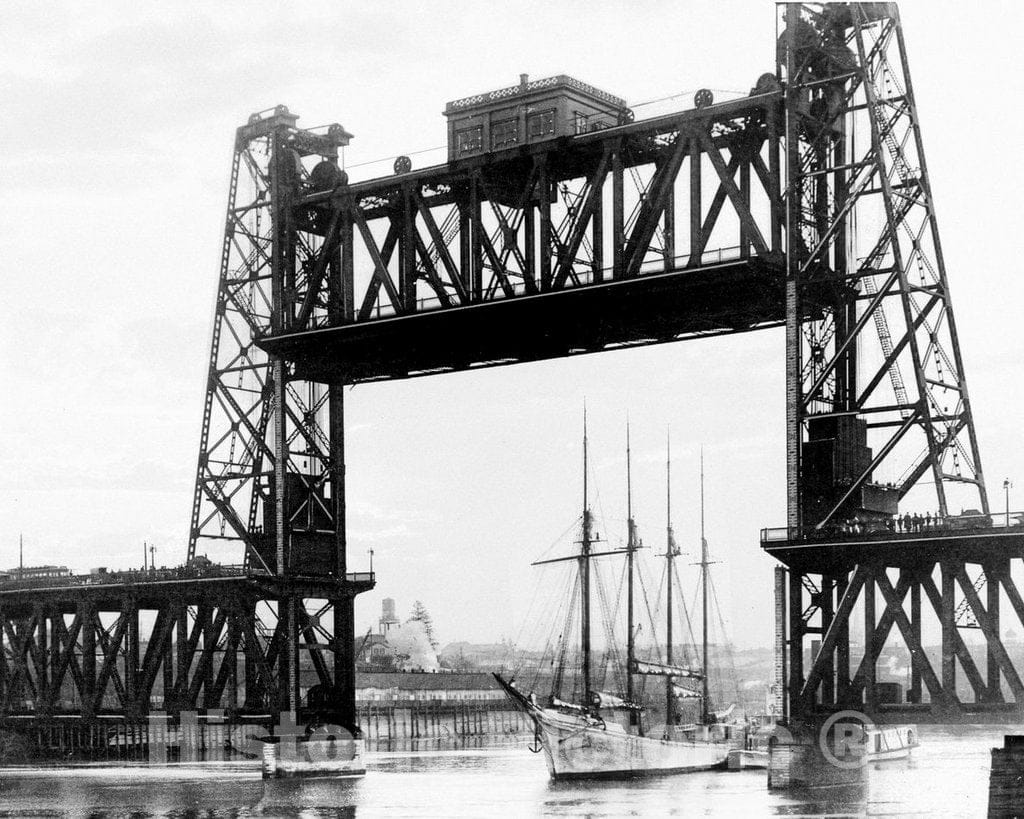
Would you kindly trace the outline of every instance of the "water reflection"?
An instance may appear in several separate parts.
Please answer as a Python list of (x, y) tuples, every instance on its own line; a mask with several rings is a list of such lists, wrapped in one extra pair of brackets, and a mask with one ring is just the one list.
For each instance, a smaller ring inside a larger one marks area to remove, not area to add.
[(268, 780), (264, 782), (262, 797), (254, 807), (254, 813), (276, 817), (329, 817), (335, 819), (355, 817), (359, 796), (361, 779), (334, 780), (330, 779), (314, 779), (310, 780)]
[(1002, 744), (1002, 734), (1014, 729), (922, 729), (924, 743), (912, 759), (870, 766), (860, 785), (768, 792), (764, 770), (700, 774), (619, 782), (550, 783), (543, 760), (527, 751), (525, 745), (447, 750), (419, 746), (376, 752), (369, 757), (369, 775), (356, 779), (262, 780), (257, 765), (225, 765), (214, 768), (144, 767), (0, 770), (0, 817), (24, 816), (157, 817), (319, 817), (535, 815), (567, 816), (676, 815), (742, 816), (885, 815), (977, 815), (985, 813), (990, 747)]

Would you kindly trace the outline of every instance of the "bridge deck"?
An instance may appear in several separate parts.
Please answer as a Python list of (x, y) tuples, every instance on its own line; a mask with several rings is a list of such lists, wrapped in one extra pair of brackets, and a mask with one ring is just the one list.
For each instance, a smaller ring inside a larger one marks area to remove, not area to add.
[(521, 296), (311, 330), (264, 337), (257, 342), (264, 350), (297, 362), (297, 377), (338, 384), (395, 378), (565, 356), (611, 348), (746, 331), (781, 324), (784, 320), (784, 264), (780, 258), (752, 257), (710, 265), (581, 286), (541, 294)]
[(1007, 560), (1024, 556), (1024, 526), (1014, 525), (1007, 527), (983, 527), (964, 529), (938, 529), (906, 533), (886, 531), (861, 533), (809, 532), (794, 535), (786, 530), (762, 530), (762, 549), (786, 565), (804, 571), (832, 573), (851, 570), (857, 563), (874, 563), (896, 568), (910, 568), (942, 560), (976, 563)]
[(173, 601), (185, 605), (201, 601), (216, 604), (230, 598), (248, 597), (264, 600), (274, 600), (292, 596), (313, 599), (335, 599), (353, 596), (374, 588), (374, 575), (369, 573), (350, 574), (343, 580), (330, 577), (276, 576), (253, 572), (202, 574), (171, 570), (158, 570), (156, 577), (146, 572), (125, 572), (107, 576), (76, 576), (40, 580), (8, 581), (0, 585), (0, 606), (6, 616), (17, 617), (20, 611), (39, 606), (72, 614), (80, 603), (89, 602), (99, 611), (120, 611), (126, 599), (131, 599), (141, 608), (159, 608)]
[[(939, 702), (884, 704), (869, 710), (864, 704), (856, 704), (856, 709), (864, 712), (876, 724), (898, 725), (913, 724), (919, 725), (982, 724), (1004, 724), (1020, 722), (1024, 716), (1024, 708), (1014, 702), (987, 703), (971, 702), (958, 702), (954, 708), (944, 708)], [(822, 721), (843, 708), (812, 710), (803, 715), (804, 719)]]

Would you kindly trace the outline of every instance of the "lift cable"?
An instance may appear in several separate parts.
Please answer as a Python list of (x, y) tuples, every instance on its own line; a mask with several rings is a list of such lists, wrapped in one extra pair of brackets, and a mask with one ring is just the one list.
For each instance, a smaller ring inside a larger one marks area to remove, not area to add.
[[(693, 94), (699, 89), (689, 89), (667, 96), (632, 104), (630, 107), (637, 108), (675, 99)], [(395, 154), (346, 165), (346, 169), (362, 167), (382, 162), (394, 160), (399, 154)], [(404, 156), (414, 156), (435, 151), (446, 149), (448, 144), (444, 144), (403, 153)], [(746, 96), (745, 92), (729, 89), (707, 89), (716, 93), (729, 94), (734, 94), (738, 96)]]

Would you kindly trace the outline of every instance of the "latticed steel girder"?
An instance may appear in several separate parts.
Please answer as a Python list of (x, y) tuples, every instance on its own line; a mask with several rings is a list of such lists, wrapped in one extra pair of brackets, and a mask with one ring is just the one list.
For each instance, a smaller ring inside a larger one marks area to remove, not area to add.
[[(861, 554), (855, 560), (838, 562), (823, 575), (799, 566), (791, 567), (788, 593), (789, 633), (788, 669), (790, 714), (798, 721), (848, 708), (862, 710), (881, 722), (995, 722), (1019, 719), (1024, 712), (1024, 672), (1006, 641), (1005, 600), (1014, 623), (1024, 623), (1024, 601), (1011, 571), (1011, 558), (1019, 555), (1020, 534), (1013, 548), (975, 548), (976, 557), (965, 559), (962, 549), (935, 552), (889, 567), (876, 556)], [(806, 604), (807, 579), (813, 572), (821, 589), (814, 607)], [(964, 639), (962, 628), (976, 628), (984, 638), (984, 645)], [(806, 636), (814, 636), (809, 664), (805, 664)]]
[[(779, 75), (786, 87), (787, 213), (787, 345), (789, 524), (795, 535), (849, 524), (884, 525), (903, 503), (946, 517), (968, 509), (988, 513), (988, 504), (899, 17), (895, 4), (882, 3), (780, 4)], [(819, 302), (822, 280), (831, 281), (831, 298)]]
[[(312, 154), (333, 161), (350, 136), (337, 124), (316, 133), (295, 128), (296, 117), (281, 106), (254, 116), (238, 130), (234, 151), (189, 542), (189, 563), (202, 553), (212, 552), (215, 559), (244, 563), (271, 573), (345, 575), (342, 414), (342, 392), (294, 379), (291, 365), (268, 356), (253, 343), (257, 334), (279, 324), (284, 293), (294, 291), (295, 270), (314, 254), (319, 241), (314, 235), (296, 230), (290, 206), (292, 189), (303, 176), (302, 157)], [(241, 544), (241, 551), (219, 549), (220, 544)]]
[[(153, 711), (174, 713), (222, 708), (228, 718), (275, 715), (280, 711), (295, 710), (354, 724), (352, 662), (352, 598), (358, 585), (327, 582), (276, 581), (243, 577), (106, 586), (83, 586), (61, 589), (6, 591), (0, 595), (0, 716), (78, 716), (91, 719), (110, 714), (136, 720)], [(304, 680), (295, 671), (306, 670)]]
[(333, 177), (315, 167), (297, 193), (293, 213), (299, 231), (309, 231), (320, 249), (296, 266), (295, 288), (286, 292), (280, 327), (266, 325), (256, 344), (295, 363), (295, 374), (329, 384), (400, 377), (574, 354), (629, 344), (649, 344), (691, 336), (736, 332), (781, 323), (783, 297), (780, 162), (781, 93), (770, 85), (750, 97), (591, 133), (530, 144), (385, 178), (349, 184), (340, 170)]
[[(788, 565), (787, 621), (788, 713), (796, 721), (852, 707), (887, 721), (997, 720), (1017, 717), (1024, 706), (1024, 687), (1001, 638), (1000, 600), (1009, 601), (1017, 622), (1024, 623), (1024, 608), (1009, 567), (1024, 545), (1024, 529), (990, 515), (898, 9), (891, 3), (779, 3), (778, 73), (786, 98), (787, 423), (788, 529), (765, 535), (765, 549)], [(910, 690), (886, 701), (877, 676), (882, 655), (901, 646), (909, 648)], [(958, 629), (977, 626), (986, 641), (982, 651), (969, 647)], [(830, 299), (820, 300), (822, 280), (832, 282)], [(811, 647), (811, 662), (805, 671), (805, 651)], [(859, 629), (863, 646), (850, 642)]]

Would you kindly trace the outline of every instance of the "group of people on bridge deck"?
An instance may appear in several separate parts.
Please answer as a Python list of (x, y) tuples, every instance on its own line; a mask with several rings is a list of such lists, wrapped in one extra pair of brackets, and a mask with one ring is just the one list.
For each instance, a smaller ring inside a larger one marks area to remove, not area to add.
[(933, 516), (930, 512), (926, 512), (923, 516), (916, 513), (912, 514), (906, 513), (901, 517), (897, 515), (893, 520), (895, 527), (895, 531), (902, 533), (909, 533), (927, 531), (935, 529), (944, 528), (946, 523), (945, 519), (941, 517), (937, 513)]
[(917, 533), (948, 528), (948, 521), (937, 513), (928, 512), (923, 515), (906, 513), (902, 516), (897, 515), (889, 518), (873, 518), (866, 520), (856, 518), (839, 523), (839, 530), (844, 534), (862, 534), (886, 531), (897, 533)]

